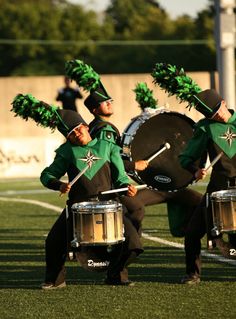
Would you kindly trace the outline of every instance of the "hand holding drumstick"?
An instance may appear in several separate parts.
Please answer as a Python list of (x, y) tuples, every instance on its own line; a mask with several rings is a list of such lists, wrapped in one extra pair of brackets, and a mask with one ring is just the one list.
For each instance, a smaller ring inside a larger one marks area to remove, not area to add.
[(207, 173), (208, 170), (215, 165), (218, 160), (220, 159), (223, 154), (223, 152), (220, 152), (212, 161), (208, 166), (209, 167), (203, 168), (199, 168), (195, 173), (195, 182), (199, 181), (200, 179), (204, 179), (206, 177)]
[(62, 183), (60, 186), (60, 196), (63, 196), (64, 194), (69, 192), (73, 184), (88, 170), (89, 166), (88, 164), (82, 171), (78, 173), (72, 181), (68, 183)]
[(138, 160), (140, 161), (136, 161), (135, 164), (135, 170), (137, 171), (141, 171), (145, 170), (148, 166), (148, 161), (144, 160)]
[(135, 170), (138, 171), (142, 171), (146, 169), (151, 161), (159, 155), (164, 151), (168, 149), (170, 149), (170, 145), (169, 143), (165, 143), (163, 147), (161, 149), (156, 152), (146, 160), (140, 160), (135, 162)]
[(69, 183), (65, 183), (63, 182), (60, 186), (60, 190), (59, 188), (60, 192), (60, 196), (62, 196), (70, 191), (71, 187), (71, 184)]

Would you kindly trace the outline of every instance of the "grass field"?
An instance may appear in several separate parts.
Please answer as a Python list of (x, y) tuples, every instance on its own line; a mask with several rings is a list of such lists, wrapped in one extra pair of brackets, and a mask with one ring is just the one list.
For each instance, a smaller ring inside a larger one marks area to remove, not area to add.
[[(173, 238), (169, 231), (165, 205), (151, 206), (146, 208), (143, 230), (146, 235), (143, 239), (145, 250), (136, 263), (130, 266), (130, 279), (137, 283), (132, 287), (113, 287), (102, 284), (106, 273), (85, 271), (78, 262), (72, 261), (66, 262), (67, 274), (67, 287), (59, 290), (49, 291), (41, 291), (39, 287), (44, 277), (44, 241), (46, 235), (65, 203), (65, 197), (60, 198), (56, 192), (45, 190), (36, 178), (28, 180), (12, 180), (0, 183), (0, 217), (1, 221), (0, 246), (0, 319), (7, 319), (67, 318), (90, 319), (95, 318), (114, 319), (121, 318), (150, 319), (205, 318), (212, 319), (236, 317), (236, 265), (225, 260), (220, 262), (214, 258), (203, 257), (202, 281), (199, 285), (191, 286), (178, 284), (185, 272), (184, 253), (183, 248), (175, 247), (173, 243), (177, 246), (183, 244), (183, 238)], [(159, 242), (152, 240), (148, 236), (163, 239), (167, 242)], [(51, 204), (50, 209), (42, 204)], [(203, 238), (203, 250), (206, 242)], [(205, 191), (203, 186), (199, 191)]]

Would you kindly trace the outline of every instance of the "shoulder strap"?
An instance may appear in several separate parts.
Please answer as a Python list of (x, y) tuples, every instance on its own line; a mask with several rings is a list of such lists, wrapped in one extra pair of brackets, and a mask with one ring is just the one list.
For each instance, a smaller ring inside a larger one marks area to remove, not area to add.
[(98, 135), (99, 131), (100, 131), (106, 126), (111, 126), (114, 131), (114, 137), (116, 141), (117, 144), (120, 145), (120, 134), (118, 129), (112, 123), (103, 121), (100, 121), (95, 124), (95, 125), (91, 127), (90, 132), (91, 137), (94, 138)]

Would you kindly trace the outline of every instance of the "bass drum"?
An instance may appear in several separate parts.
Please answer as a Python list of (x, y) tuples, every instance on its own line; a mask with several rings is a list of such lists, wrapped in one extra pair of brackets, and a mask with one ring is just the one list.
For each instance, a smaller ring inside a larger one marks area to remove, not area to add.
[(178, 157), (185, 147), (190, 138), (193, 136), (193, 129), (194, 121), (185, 115), (176, 112), (172, 112), (164, 109), (158, 109), (152, 112), (146, 111), (139, 116), (135, 117), (122, 133), (121, 143), (123, 151), (123, 157), (131, 161), (143, 160), (147, 160), (167, 143), (170, 143), (170, 148), (166, 150), (149, 162), (148, 168), (143, 171), (137, 172), (132, 172), (131, 177), (140, 184), (145, 184), (154, 189), (162, 191), (176, 191), (186, 186), (192, 182), (193, 178), (191, 173), (181, 167), (179, 161)]

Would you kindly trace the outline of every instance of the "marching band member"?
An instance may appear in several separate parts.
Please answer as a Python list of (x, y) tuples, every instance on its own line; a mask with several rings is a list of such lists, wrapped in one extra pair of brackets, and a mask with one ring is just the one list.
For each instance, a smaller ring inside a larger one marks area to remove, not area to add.
[[(91, 138), (87, 125), (78, 113), (70, 110), (61, 110), (36, 99), (29, 95), (24, 96), (20, 94), (14, 100), (12, 110), (18, 115), (26, 119), (33, 118), (38, 124), (55, 129), (55, 124), (57, 128), (66, 138), (66, 142), (61, 145), (56, 151), (56, 155), (52, 164), (44, 169), (41, 174), (40, 179), (44, 186), (55, 191), (59, 191), (63, 194), (68, 193), (67, 207), (63, 211), (51, 229), (46, 239), (45, 251), (46, 253), (46, 268), (45, 281), (42, 285), (42, 289), (46, 290), (64, 287), (66, 285), (65, 280), (65, 269), (64, 265), (66, 260), (69, 237), (67, 233), (67, 221), (71, 226), (72, 213), (70, 208), (74, 203), (88, 200), (97, 197), (104, 200), (104, 196), (99, 193), (116, 188), (128, 187), (127, 196), (134, 196), (137, 191), (135, 187), (131, 185), (128, 177), (124, 169), (119, 147), (106, 141)], [(117, 254), (113, 253), (108, 268), (105, 283), (111, 285), (130, 285), (131, 283), (127, 278), (123, 279), (122, 272), (132, 261), (134, 257), (138, 256), (143, 250), (141, 242), (136, 230), (130, 221), (124, 215), (124, 234), (125, 240), (122, 246), (122, 250)], [(72, 186), (70, 182), (81, 172), (84, 172)], [(60, 178), (67, 174), (69, 182), (63, 182)]]
[[(69, 208), (73, 203), (88, 200), (94, 197), (102, 191), (110, 190), (113, 187), (117, 188), (121, 187), (128, 186), (127, 196), (134, 196), (137, 191), (133, 185), (129, 184), (129, 179), (125, 173), (119, 150), (117, 146), (102, 140), (92, 139), (89, 133), (87, 125), (81, 120), (78, 114), (76, 126), (74, 123), (76, 116), (70, 112), (68, 117), (68, 111), (63, 119), (63, 126), (57, 128), (67, 137), (67, 142), (60, 146), (56, 151), (56, 156), (52, 164), (43, 170), (40, 179), (43, 185), (51, 189), (58, 190), (62, 193), (68, 193), (68, 200), (67, 204)], [(66, 251), (65, 211), (61, 215), (53, 226), (46, 239), (46, 275), (45, 282), (41, 287), (45, 289), (57, 287), (64, 284), (63, 276)], [(121, 279), (121, 273), (131, 254), (139, 255), (143, 251), (141, 243), (138, 236), (134, 238), (136, 234), (135, 229), (130, 228), (129, 221), (125, 221), (125, 229), (132, 233), (125, 235), (126, 239), (122, 256), (116, 256), (117, 260), (111, 260), (107, 273), (106, 283), (113, 285), (122, 285), (130, 284), (127, 277), (125, 281)], [(73, 179), (77, 173), (83, 169), (87, 164), (89, 168), (71, 188), (69, 183), (63, 182), (59, 179), (67, 173), (69, 181)], [(59, 276), (61, 283), (57, 282)]]
[[(207, 212), (204, 208), (206, 205), (206, 200), (212, 192), (227, 189), (229, 185), (235, 187), (236, 181), (236, 113), (228, 108), (225, 100), (213, 89), (207, 89), (193, 96), (195, 108), (202, 113), (205, 117), (196, 124), (194, 135), (181, 155), (179, 156), (182, 167), (186, 169), (192, 173), (196, 180), (200, 180), (206, 176), (206, 169), (200, 168), (195, 164), (202, 154), (207, 151), (211, 162), (218, 156), (218, 160), (213, 167), (212, 170), (209, 183), (207, 187), (206, 192), (199, 207), (195, 210), (187, 227), (185, 235), (185, 242), (186, 276), (182, 279), (182, 283), (187, 284), (195, 284), (200, 282), (201, 268), (201, 239), (207, 232), (209, 237), (214, 240), (210, 232), (213, 227), (211, 204), (207, 208)], [(229, 235), (229, 243), (225, 243), (221, 238), (215, 238), (215, 242), (224, 255), (230, 256), (229, 251), (232, 243), (235, 248), (236, 240), (235, 235)]]

